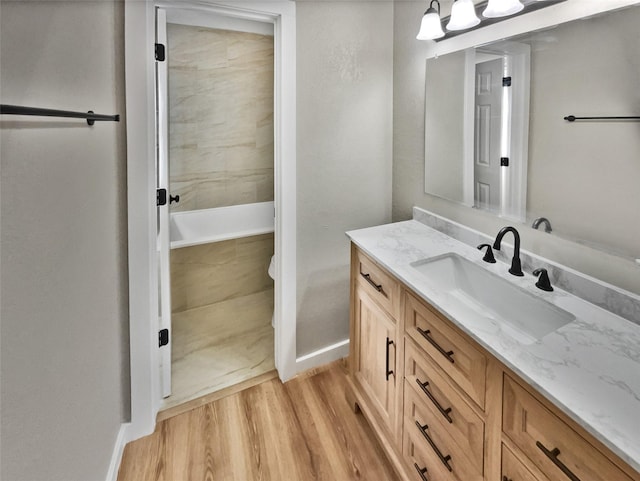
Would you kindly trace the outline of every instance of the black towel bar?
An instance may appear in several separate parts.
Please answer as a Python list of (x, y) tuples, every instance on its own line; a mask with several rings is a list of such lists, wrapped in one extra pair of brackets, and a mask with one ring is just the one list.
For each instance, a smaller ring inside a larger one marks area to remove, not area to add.
[(640, 116), (606, 116), (584, 117), (579, 117), (572, 115), (564, 117), (564, 120), (571, 122), (578, 120), (640, 120)]
[(88, 125), (93, 125), (97, 121), (113, 121), (117, 122), (120, 120), (119, 115), (110, 115), (96, 114), (92, 111), (84, 112), (77, 112), (52, 109), (36, 108), (3, 104), (0, 107), (0, 114), (15, 115), (42, 116), (62, 117), (71, 118), (77, 118), (86, 119)]

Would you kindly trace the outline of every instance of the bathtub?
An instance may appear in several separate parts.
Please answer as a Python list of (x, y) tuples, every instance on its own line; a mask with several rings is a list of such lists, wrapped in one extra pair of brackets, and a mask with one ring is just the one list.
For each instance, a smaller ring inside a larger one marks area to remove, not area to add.
[(250, 204), (172, 213), (170, 215), (170, 245), (171, 249), (216, 242), (274, 232), (274, 202), (263, 202)]

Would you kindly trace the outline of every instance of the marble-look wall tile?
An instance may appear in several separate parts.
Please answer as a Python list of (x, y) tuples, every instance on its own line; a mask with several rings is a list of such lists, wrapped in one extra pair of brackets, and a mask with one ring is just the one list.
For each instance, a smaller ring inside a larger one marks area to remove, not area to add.
[(274, 234), (263, 235), (175, 249), (171, 250), (171, 276), (172, 312), (179, 312), (254, 293), (273, 288), (273, 281), (268, 275), (268, 267), (274, 251)]
[(172, 211), (184, 211), (249, 203), (272, 201), (274, 197), (273, 188), (274, 164), (273, 119), (274, 57), (273, 36), (169, 24), (168, 29), (169, 95), (169, 124), (170, 189), (172, 195), (180, 194), (180, 203), (171, 205)]

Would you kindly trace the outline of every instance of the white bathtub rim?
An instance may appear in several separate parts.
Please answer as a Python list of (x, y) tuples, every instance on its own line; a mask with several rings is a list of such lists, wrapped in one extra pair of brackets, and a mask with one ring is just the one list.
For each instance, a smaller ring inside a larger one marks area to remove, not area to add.
[(198, 245), (218, 242), (265, 234), (272, 233), (275, 231), (274, 227), (269, 228), (255, 229), (240, 231), (213, 236), (184, 240), (172, 241), (169, 248), (174, 249)]
[[(170, 248), (172, 249), (247, 237), (275, 232), (274, 201), (252, 203), (176, 212), (171, 213), (171, 235), (173, 239), (175, 232), (175, 240), (170, 240)], [(196, 219), (201, 222), (217, 221), (217, 227), (213, 229), (206, 228), (202, 229), (193, 226), (188, 219)], [(249, 216), (238, 222), (237, 215), (242, 217), (248, 214)], [(186, 223), (184, 224), (180, 218), (184, 218)]]

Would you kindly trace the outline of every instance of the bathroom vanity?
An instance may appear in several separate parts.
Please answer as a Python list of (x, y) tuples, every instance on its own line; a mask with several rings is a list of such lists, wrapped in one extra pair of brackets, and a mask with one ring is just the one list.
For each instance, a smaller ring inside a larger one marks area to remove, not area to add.
[(483, 264), (481, 252), (415, 220), (349, 232), (352, 242), (351, 253), (350, 402), (364, 414), (401, 479), (421, 481), (640, 481), (640, 326), (557, 288), (552, 293), (538, 290), (530, 270), (522, 277), (511, 276), (506, 263)]

